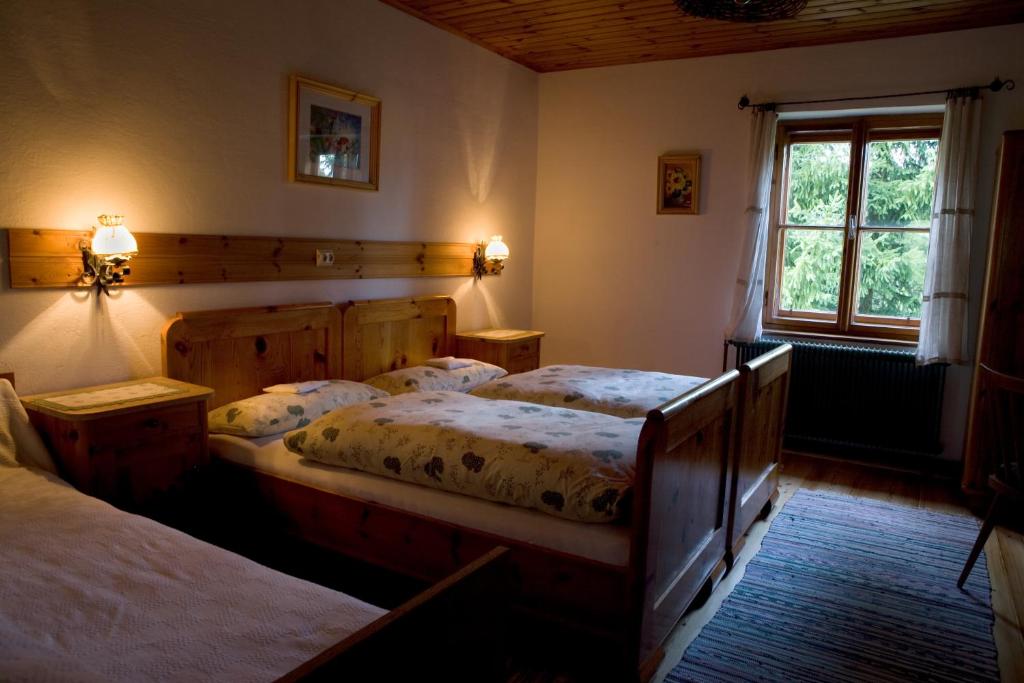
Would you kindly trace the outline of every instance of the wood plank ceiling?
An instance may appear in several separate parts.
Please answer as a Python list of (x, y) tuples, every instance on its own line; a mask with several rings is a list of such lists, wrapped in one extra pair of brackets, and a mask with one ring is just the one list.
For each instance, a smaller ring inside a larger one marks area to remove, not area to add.
[(563, 70), (885, 38), (1024, 22), (1023, 0), (809, 0), (806, 8), (793, 19), (757, 24), (734, 23), (694, 18), (683, 14), (671, 0), (381, 0), (393, 6), (539, 72)]

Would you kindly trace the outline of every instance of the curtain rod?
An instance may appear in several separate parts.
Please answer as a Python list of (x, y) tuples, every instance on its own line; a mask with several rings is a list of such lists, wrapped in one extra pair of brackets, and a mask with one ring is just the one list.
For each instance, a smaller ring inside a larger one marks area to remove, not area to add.
[(796, 101), (751, 103), (746, 95), (742, 96), (738, 103), (738, 109), (742, 110), (748, 107), (752, 107), (759, 110), (775, 110), (778, 106), (805, 104), (815, 104), (851, 101), (872, 100), (944, 93), (952, 95), (967, 95), (972, 93), (976, 95), (980, 90), (990, 90), (995, 93), (1003, 89), (1010, 90), (1015, 90), (1015, 82), (1011, 79), (1004, 81), (997, 76), (992, 82), (986, 85), (924, 91), (856, 97), (845, 97), (824, 99)]

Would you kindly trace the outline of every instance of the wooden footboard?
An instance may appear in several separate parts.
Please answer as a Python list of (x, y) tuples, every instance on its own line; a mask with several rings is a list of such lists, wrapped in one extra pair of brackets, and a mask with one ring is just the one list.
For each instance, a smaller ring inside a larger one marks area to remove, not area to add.
[(633, 659), (643, 673), (652, 671), (662, 656), (661, 647), (667, 635), (703, 588), (724, 569), (727, 541), (730, 471), (733, 459), (739, 372), (732, 370), (650, 412), (641, 435), (637, 461), (633, 554), (631, 558), (634, 634), (639, 634)]
[(545, 622), (565, 618), (578, 627), (605, 640), (620, 642), (625, 613), (627, 568), (595, 561), (345, 495), (289, 480), (214, 457), (218, 491), (231, 492), (222, 521), (231, 529), (257, 528), (269, 533), (284, 533), (317, 546), (423, 581), (436, 582), (499, 545), (509, 547), (508, 562), (517, 577), (515, 611), (539, 615)]
[(423, 680), (472, 681), (497, 680), (503, 664), (501, 627), (505, 620), (511, 591), (507, 548), (499, 546), (368, 625), (327, 649), (281, 678), (279, 682), (306, 680)]
[(744, 536), (756, 519), (767, 511), (777, 494), (779, 466), (788, 393), (792, 347), (787, 344), (778, 347), (741, 365), (737, 441), (731, 499), (728, 547), (730, 565), (742, 546)]

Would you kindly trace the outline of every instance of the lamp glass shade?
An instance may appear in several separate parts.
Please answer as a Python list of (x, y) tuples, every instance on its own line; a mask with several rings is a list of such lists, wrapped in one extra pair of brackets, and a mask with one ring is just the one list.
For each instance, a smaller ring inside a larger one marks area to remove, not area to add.
[(484, 254), (485, 258), (490, 261), (503, 261), (509, 258), (510, 252), (508, 245), (504, 243), (501, 235), (495, 235), (487, 245)]
[(105, 256), (122, 255), (127, 256), (136, 254), (138, 249), (136, 240), (129, 230), (122, 225), (98, 227), (92, 239), (92, 250), (95, 255)]

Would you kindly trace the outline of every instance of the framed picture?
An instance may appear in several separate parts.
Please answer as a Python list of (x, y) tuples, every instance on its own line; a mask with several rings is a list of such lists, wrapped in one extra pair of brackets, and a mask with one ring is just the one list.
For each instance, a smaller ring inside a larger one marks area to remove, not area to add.
[(377, 98), (361, 94), (292, 74), (289, 86), (289, 137), (288, 172), (289, 180), (335, 185), (372, 190), (378, 190), (381, 101)]
[(657, 214), (699, 214), (701, 156), (697, 154), (675, 154), (658, 157), (658, 191)]

